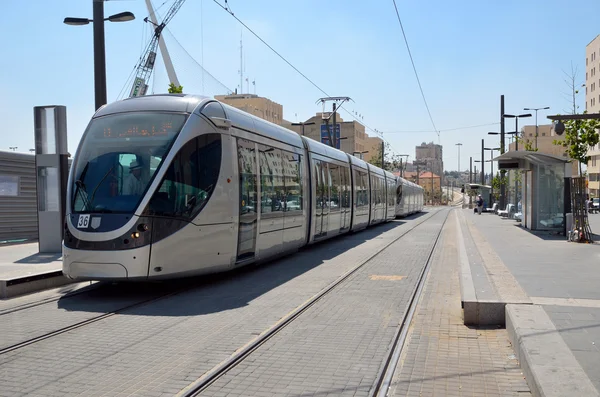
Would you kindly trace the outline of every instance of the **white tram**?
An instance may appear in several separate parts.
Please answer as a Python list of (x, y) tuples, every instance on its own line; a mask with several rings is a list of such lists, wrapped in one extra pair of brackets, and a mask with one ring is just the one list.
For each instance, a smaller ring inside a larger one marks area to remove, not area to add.
[(407, 216), (422, 211), (424, 204), (424, 189), (419, 185), (399, 177), (397, 179), (397, 188), (396, 195), (397, 199), (396, 208), (396, 214), (398, 217)]
[(92, 118), (80, 142), (69, 176), (63, 250), (63, 273), (72, 279), (89, 280), (140, 280), (159, 278), (172, 278), (223, 271), (295, 251), (303, 246), (393, 219), (422, 209), (422, 200), (408, 203), (408, 191), (415, 187), (403, 180), (398, 184), (394, 175), (357, 158), (210, 98), (179, 94), (169, 94), (130, 98), (101, 107)]

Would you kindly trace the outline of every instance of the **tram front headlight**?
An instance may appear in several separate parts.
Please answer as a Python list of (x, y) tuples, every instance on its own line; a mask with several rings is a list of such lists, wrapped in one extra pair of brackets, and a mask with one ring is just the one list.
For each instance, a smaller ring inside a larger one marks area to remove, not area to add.
[(134, 232), (133, 233), (132, 231), (131, 238), (135, 239), (140, 237), (140, 233), (136, 231)]

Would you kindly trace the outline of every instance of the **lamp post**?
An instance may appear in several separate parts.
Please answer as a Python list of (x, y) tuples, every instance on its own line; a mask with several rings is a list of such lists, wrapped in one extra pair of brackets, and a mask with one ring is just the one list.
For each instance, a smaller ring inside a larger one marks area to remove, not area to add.
[(290, 125), (295, 126), (302, 126), (302, 130), (301, 135), (304, 136), (305, 134), (305, 126), (308, 125), (312, 125), (317, 124), (314, 122), (301, 122), (297, 123), (293, 123)]
[(536, 123), (535, 142), (535, 149), (537, 149), (538, 131), (538, 127), (537, 112), (540, 110), (546, 110), (551, 108), (549, 107), (545, 107), (541, 108), (524, 108), (524, 110), (531, 110), (535, 111)]
[(410, 155), (404, 154), (400, 154), (398, 155), (400, 158), (400, 175), (403, 179), (404, 178), (404, 174), (403, 159), (402, 157), (406, 157), (406, 161), (405, 164), (409, 163), (408, 162), (408, 157), (409, 159)]
[[(533, 116), (529, 113), (526, 114), (516, 115), (504, 114), (505, 119), (506, 118), (515, 118), (515, 150), (518, 151), (518, 141), (519, 137), (518, 120), (520, 118), (525, 118)], [(516, 176), (516, 170), (515, 172), (515, 200), (514, 205), (517, 205), (518, 201), (518, 182)]]
[(460, 176), (460, 148), (462, 145), (462, 143), (458, 143), (454, 144), (458, 147), (458, 170)]
[(491, 152), (491, 157), (489, 161), (490, 161), (491, 165), (491, 173), (490, 182), (492, 197), (492, 201), (493, 199), (493, 194), (494, 190), (493, 185), (493, 180), (494, 176), (493, 171), (493, 160), (494, 156), (493, 155), (493, 151), (502, 149), (499, 147), (495, 148), (484, 148), (484, 150), (487, 150)]
[(64, 19), (64, 23), (68, 25), (86, 25), (93, 22), (94, 60), (95, 101), (95, 106), (96, 110), (107, 103), (105, 51), (104, 21), (117, 22), (124, 22), (134, 20), (135, 18), (134, 14), (130, 12), (124, 12), (112, 15), (108, 18), (104, 18), (104, 0), (93, 0), (93, 19), (68, 17)]
[(353, 151), (353, 156), (360, 158), (362, 161), (363, 159), (363, 154), (369, 153), (369, 151), (355, 151), (354, 153)]

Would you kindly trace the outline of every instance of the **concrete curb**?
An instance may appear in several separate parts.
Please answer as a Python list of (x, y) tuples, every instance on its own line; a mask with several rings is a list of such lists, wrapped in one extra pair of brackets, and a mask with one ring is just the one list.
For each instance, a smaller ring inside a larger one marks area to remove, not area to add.
[(560, 335), (549, 317), (540, 305), (506, 304), (506, 326), (509, 338), (511, 342), (533, 396), (554, 397), (561, 397), (565, 396), (574, 397), (596, 397), (600, 395)]
[(458, 240), (460, 267), (461, 304), (463, 308), (463, 319), (465, 325), (480, 326), (499, 326), (504, 327), (506, 323), (506, 312), (505, 308), (507, 304), (531, 304), (532, 302), (522, 289), (514, 277), (495, 253), (487, 241), (477, 232), (474, 236), (475, 229), (465, 221), (467, 229), (466, 233), (476, 241), (476, 248), (483, 262), (483, 266), (487, 280), (494, 291), (494, 299), (485, 298), (478, 296), (474, 283), (472, 270), (467, 252), (461, 225), (462, 213), (456, 213), (457, 221), (456, 231)]
[(459, 214), (455, 212), (456, 220), (456, 234), (458, 242), (458, 250), (460, 266), (460, 277), (461, 305), (463, 309), (463, 320), (465, 325), (499, 325), (504, 326), (505, 320), (505, 303), (499, 301), (479, 300), (474, 285), (472, 273), (460, 224)]
[(0, 280), (0, 299), (6, 299), (26, 294), (45, 290), (58, 287), (67, 284), (74, 283), (75, 281), (68, 278), (63, 275), (62, 270), (53, 271), (13, 278)]

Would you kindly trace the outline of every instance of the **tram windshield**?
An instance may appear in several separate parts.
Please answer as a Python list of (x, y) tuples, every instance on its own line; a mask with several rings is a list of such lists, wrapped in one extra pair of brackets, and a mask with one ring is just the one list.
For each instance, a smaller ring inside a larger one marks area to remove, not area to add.
[(84, 137), (76, 162), (72, 180), (72, 210), (76, 213), (95, 212), (118, 213), (132, 213), (136, 208), (166, 156), (172, 143), (185, 123), (187, 115), (176, 113), (133, 112), (110, 115), (92, 120)]

